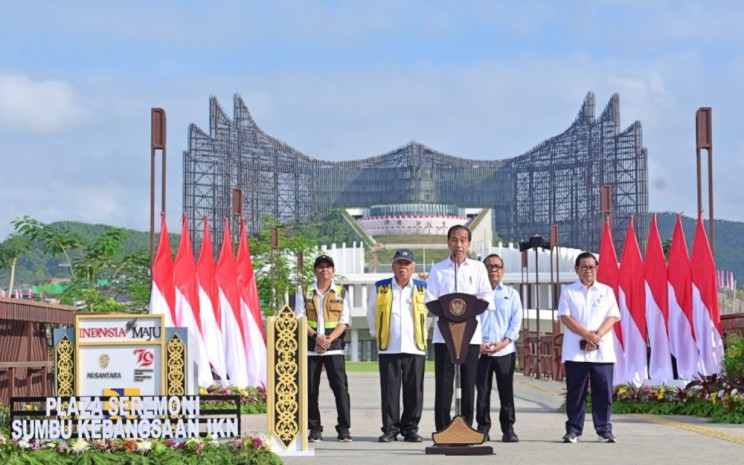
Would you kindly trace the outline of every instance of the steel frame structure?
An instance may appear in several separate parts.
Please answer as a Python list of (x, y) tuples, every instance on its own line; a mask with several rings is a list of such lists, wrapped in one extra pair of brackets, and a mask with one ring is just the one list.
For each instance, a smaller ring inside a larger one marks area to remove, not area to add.
[(642, 146), (641, 123), (636, 121), (628, 129), (620, 130), (619, 95), (613, 95), (600, 117), (595, 119), (594, 93), (588, 93), (576, 118), (566, 131), (542, 142), (533, 149), (515, 158), (496, 160), (474, 160), (451, 156), (414, 142), (382, 155), (359, 160), (335, 162), (314, 159), (262, 131), (255, 122), (240, 96), (234, 95), (234, 113), (232, 121), (222, 109), (215, 97), (210, 97), (210, 125), (208, 135), (194, 124), (190, 124), (188, 149), (184, 153), (184, 177), (183, 200), (195, 246), (199, 246), (202, 217), (210, 219), (217, 251), (224, 232), (223, 219), (229, 219), (233, 232), (238, 228), (237, 219), (232, 217), (232, 190), (237, 187), (242, 191), (244, 217), (251, 233), (262, 230), (262, 217), (270, 216), (282, 222), (301, 221), (316, 213), (322, 215), (331, 208), (369, 207), (373, 205), (404, 203), (431, 203), (493, 208), (494, 230), (505, 241), (524, 240), (535, 234), (547, 236), (551, 223), (559, 226), (561, 245), (598, 251), (602, 219), (599, 202), (600, 187), (606, 183), (612, 186), (613, 232), (616, 246), (620, 249), (629, 217), (635, 217), (638, 237), (646, 237), (648, 226), (647, 150)]

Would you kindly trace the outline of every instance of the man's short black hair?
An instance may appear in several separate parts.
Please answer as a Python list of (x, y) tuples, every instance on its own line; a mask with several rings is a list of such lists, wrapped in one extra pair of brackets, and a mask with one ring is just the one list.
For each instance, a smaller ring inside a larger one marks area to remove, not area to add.
[(452, 233), (457, 230), (461, 229), (467, 231), (468, 235), (468, 241), (470, 242), (472, 239), (472, 234), (470, 230), (466, 227), (463, 225), (455, 225), (448, 229), (447, 237), (448, 241), (450, 238)]
[(497, 254), (494, 253), (487, 256), (483, 259), (483, 263), (485, 264), (489, 258), (497, 258), (502, 262), (502, 266), (504, 263), (503, 258)]
[(580, 262), (584, 259), (591, 258), (595, 261), (595, 265), (599, 263), (595, 255), (589, 252), (581, 252), (577, 257), (575, 261), (575, 267), (578, 268), (580, 264)]

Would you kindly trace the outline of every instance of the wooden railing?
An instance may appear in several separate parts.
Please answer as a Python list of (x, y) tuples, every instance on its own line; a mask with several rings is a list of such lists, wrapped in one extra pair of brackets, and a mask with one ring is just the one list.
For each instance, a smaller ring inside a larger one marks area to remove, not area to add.
[(558, 381), (563, 380), (564, 376), (561, 356), (563, 335), (560, 331), (560, 324), (556, 322), (553, 325), (553, 330), (550, 334), (546, 334), (539, 337), (524, 329), (517, 345), (518, 349), (518, 358), (523, 374), (541, 379), (550, 379)]
[[(561, 358), (563, 335), (560, 331), (560, 323), (554, 323), (552, 333), (538, 337), (524, 328), (517, 345), (519, 365), (524, 375), (531, 376), (542, 379), (550, 379), (559, 381), (564, 379), (563, 367)], [(729, 335), (736, 334), (744, 337), (744, 313), (721, 315), (721, 323), (724, 339)]]
[(736, 313), (732, 314), (721, 315), (721, 325), (723, 333), (724, 338), (732, 334), (736, 334), (740, 336), (744, 336), (744, 313)]

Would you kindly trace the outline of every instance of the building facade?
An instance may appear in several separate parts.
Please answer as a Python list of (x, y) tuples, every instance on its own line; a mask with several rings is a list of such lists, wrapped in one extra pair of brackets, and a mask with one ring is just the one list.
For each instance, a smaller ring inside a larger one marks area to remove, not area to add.
[[(228, 117), (214, 96), (210, 100), (210, 124), (208, 133), (192, 124), (189, 129), (189, 143), (184, 155), (183, 205), (189, 219), (194, 242), (198, 245), (201, 235), (201, 219), (206, 216), (213, 227), (213, 240), (221, 243), (224, 217), (230, 219), (232, 229), (238, 226), (233, 214), (234, 188), (242, 198), (243, 215), (251, 232), (262, 230), (261, 217), (270, 216), (282, 222), (300, 221), (314, 215), (323, 215), (331, 208), (364, 208), (388, 204), (439, 204), (493, 209), (493, 231), (504, 241), (520, 241), (536, 234), (548, 237), (550, 225), (558, 224), (560, 245), (598, 251), (603, 217), (600, 208), (600, 187), (610, 184), (613, 233), (616, 240), (622, 238), (630, 218), (635, 217), (638, 237), (647, 236), (648, 206), (647, 151), (642, 145), (641, 122), (635, 122), (625, 130), (620, 128), (619, 96), (614, 94), (598, 119), (595, 115), (594, 94), (588, 93), (576, 118), (563, 133), (543, 141), (526, 153), (509, 159), (494, 153), (494, 160), (473, 160), (447, 155), (415, 142), (378, 156), (359, 160), (332, 162), (312, 158), (262, 131), (254, 121), (240, 96), (235, 94), (233, 118)], [(623, 247), (621, 240), (615, 243), (619, 251)]]

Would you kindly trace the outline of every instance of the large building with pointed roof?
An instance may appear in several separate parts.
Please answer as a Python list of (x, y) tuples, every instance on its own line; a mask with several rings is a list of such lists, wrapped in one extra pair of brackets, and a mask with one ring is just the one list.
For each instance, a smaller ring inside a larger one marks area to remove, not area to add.
[(613, 236), (622, 239), (630, 217), (635, 217), (638, 237), (646, 237), (648, 209), (647, 151), (642, 145), (641, 122), (635, 122), (624, 130), (620, 127), (619, 95), (613, 96), (599, 117), (595, 117), (595, 96), (588, 92), (576, 118), (564, 132), (540, 142), (530, 151), (509, 159), (495, 152), (492, 160), (475, 160), (452, 156), (415, 142), (371, 158), (335, 162), (312, 158), (262, 131), (253, 119), (241, 97), (235, 94), (232, 119), (226, 114), (215, 97), (210, 97), (210, 123), (208, 133), (192, 124), (189, 129), (189, 143), (184, 155), (184, 206), (195, 242), (199, 242), (202, 218), (206, 216), (214, 228), (213, 239), (221, 242), (224, 217), (232, 220), (231, 228), (237, 228), (233, 214), (234, 189), (238, 188), (243, 201), (243, 216), (252, 232), (262, 229), (261, 217), (270, 216), (283, 222), (300, 221), (314, 214), (322, 215), (332, 208), (362, 208), (390, 204), (443, 204), (466, 208), (491, 208), (493, 231), (504, 241), (520, 241), (536, 234), (548, 237), (550, 225), (558, 225), (560, 245), (598, 251), (603, 217), (600, 208), (600, 187), (610, 184)]

